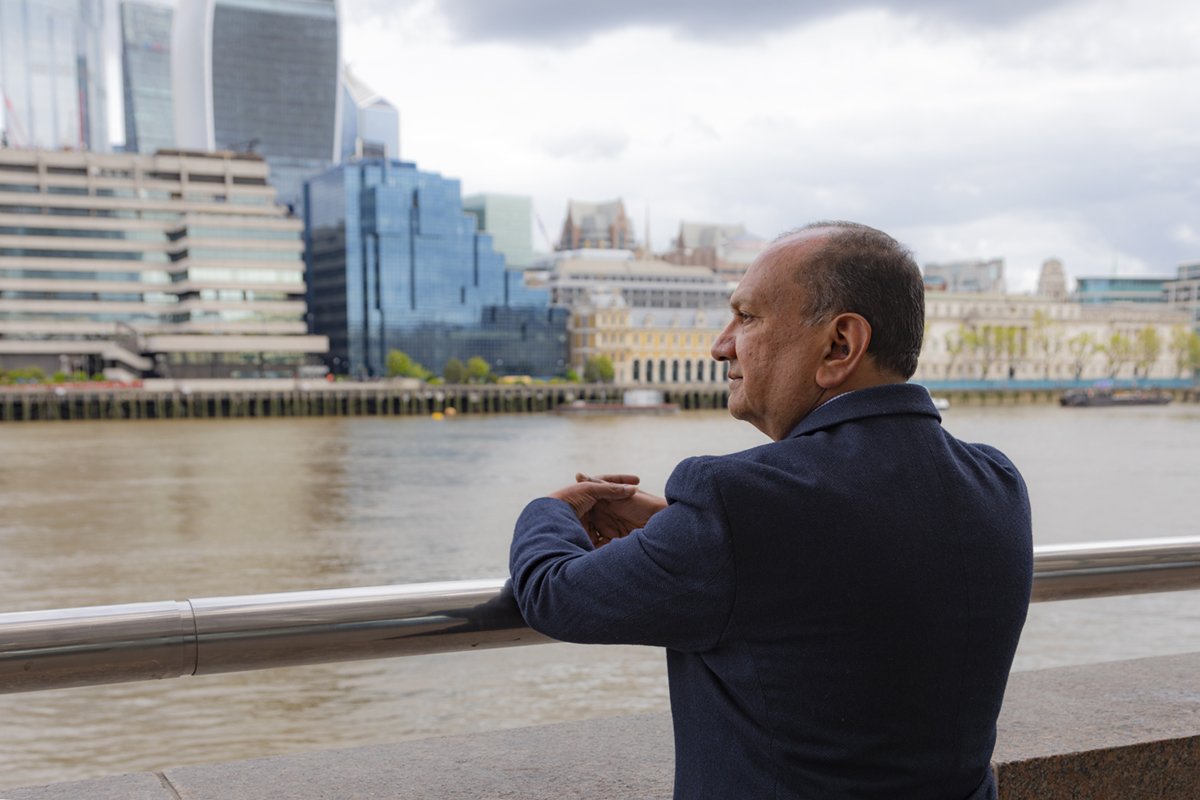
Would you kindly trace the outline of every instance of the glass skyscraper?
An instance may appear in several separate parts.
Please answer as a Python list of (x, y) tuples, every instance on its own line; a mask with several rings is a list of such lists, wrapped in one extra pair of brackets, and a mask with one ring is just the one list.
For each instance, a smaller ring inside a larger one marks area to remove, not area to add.
[(172, 40), (172, 81), (174, 89), (176, 138), (180, 147), (199, 150), (225, 150), (260, 153), (267, 161), (281, 202), (297, 207), (302, 199), (304, 181), (336, 161), (340, 154), (340, 110), (341, 102), (337, 8), (335, 0), (179, 0)]
[(126, 150), (131, 152), (154, 153), (157, 149), (174, 148), (173, 106), (171, 88), (171, 38), (172, 8), (167, 6), (134, 0), (123, 0), (120, 7), (121, 53), (125, 115), (125, 132)]
[(0, 146), (32, 148), (108, 150), (107, 104), (103, 42), (104, 0), (0, 0)]
[(399, 158), (399, 113), (393, 105), (354, 76), (348, 69), (344, 69), (342, 77), (342, 105), (341, 162), (357, 158), (379, 158), (392, 159)]
[(334, 167), (308, 182), (305, 203), (310, 312), (314, 315), (312, 332), (330, 337), (330, 364), (337, 372), (359, 375), (383, 375), (388, 351), (400, 350), (438, 374), (448, 360), (482, 356), (501, 374), (556, 375), (567, 369), (566, 309), (549, 307), (547, 292), (536, 292), (511, 281), (503, 256), (493, 248), (491, 237), (477, 230), (474, 216), (463, 211), (459, 181), (417, 169), (413, 163), (375, 158)]
[(533, 223), (532, 201), (530, 197), (489, 193), (463, 197), (464, 209), (476, 216), (479, 229), (492, 235), (497, 249), (504, 253), (508, 267), (523, 269), (529, 268), (533, 263), (532, 227)]

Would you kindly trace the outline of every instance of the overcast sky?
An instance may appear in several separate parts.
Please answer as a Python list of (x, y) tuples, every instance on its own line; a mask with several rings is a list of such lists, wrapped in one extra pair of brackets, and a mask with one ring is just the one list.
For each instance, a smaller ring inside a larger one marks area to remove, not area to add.
[(461, 181), (465, 193), (489, 191), (530, 195), (550, 238), (559, 236), (568, 199), (598, 201), (622, 197), (640, 240), (649, 221), (654, 248), (665, 250), (682, 220), (738, 223), (767, 238), (814, 219), (845, 218), (881, 227), (914, 248), (920, 263), (965, 258), (1005, 258), (1010, 291), (1032, 291), (1042, 261), (1059, 256), (1071, 275), (1174, 274), (1178, 262), (1200, 260), (1200, 11), (1194, 0), (916, 0), (893, 2), (778, 0), (341, 0), (344, 58), (359, 77), (401, 109), (401, 157)]

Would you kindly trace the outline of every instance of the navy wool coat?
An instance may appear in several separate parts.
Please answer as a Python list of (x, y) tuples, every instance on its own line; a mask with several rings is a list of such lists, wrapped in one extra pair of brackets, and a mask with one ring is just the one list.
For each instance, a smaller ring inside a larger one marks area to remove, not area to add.
[(887, 798), (891, 800), (983, 800), (996, 794), (989, 765), (1003, 693), (1029, 600), (1032, 575), (1031, 518), (1026, 486), (1014, 465), (995, 448), (961, 442), (946, 432), (925, 388), (905, 384), (874, 387), (835, 398), (811, 413), (786, 439), (739, 453), (685, 459), (665, 486), (669, 505), (633, 534), (595, 550), (567, 503), (546, 497), (528, 504), (517, 524), (509, 558), (514, 594), (529, 626), (559, 640), (589, 643), (627, 643), (665, 647), (675, 735), (676, 798)]

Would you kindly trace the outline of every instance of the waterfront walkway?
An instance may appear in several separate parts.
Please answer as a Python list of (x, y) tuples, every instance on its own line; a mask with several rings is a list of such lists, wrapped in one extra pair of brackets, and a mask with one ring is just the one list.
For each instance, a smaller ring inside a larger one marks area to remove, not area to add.
[[(593, 720), (471, 735), (417, 740), (387, 745), (196, 766), (39, 787), (0, 789), (4, 800), (63, 800), (86, 797), (95, 800), (351, 800), (355, 798), (441, 800), (497, 798), (553, 798), (666, 800), (671, 797), (673, 751), (669, 716), (657, 714)], [(993, 763), (1001, 800), (1116, 799), (1193, 800), (1200, 795), (1200, 657), (1200, 653), (1017, 673), (1010, 679)]]

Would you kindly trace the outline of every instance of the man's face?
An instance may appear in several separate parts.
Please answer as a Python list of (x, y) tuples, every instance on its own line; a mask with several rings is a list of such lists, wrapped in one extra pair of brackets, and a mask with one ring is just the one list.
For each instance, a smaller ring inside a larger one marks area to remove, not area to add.
[(806, 254), (828, 231), (807, 231), (772, 245), (751, 266), (731, 297), (733, 317), (712, 347), (713, 358), (729, 361), (729, 411), (736, 418), (749, 422), (774, 440), (784, 438), (816, 404), (822, 393), (815, 377), (826, 347), (821, 327), (806, 324), (804, 291), (795, 279), (796, 269), (804, 269)]

